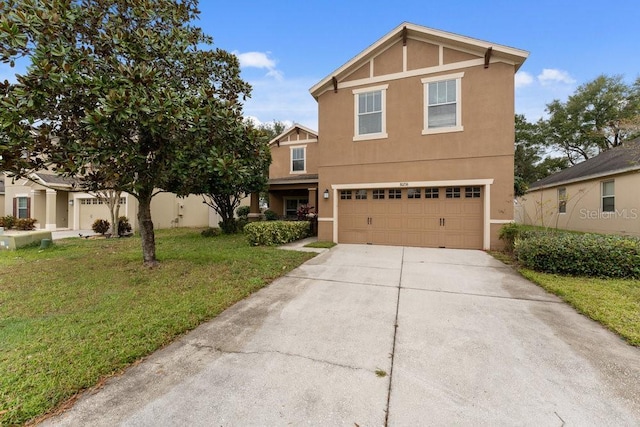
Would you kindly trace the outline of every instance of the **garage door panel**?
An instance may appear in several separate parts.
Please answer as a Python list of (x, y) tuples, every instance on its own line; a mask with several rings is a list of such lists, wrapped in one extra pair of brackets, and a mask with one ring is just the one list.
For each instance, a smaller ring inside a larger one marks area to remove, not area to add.
[(423, 214), (424, 210), (424, 204), (417, 200), (412, 200), (414, 201), (405, 202), (406, 204), (406, 210), (405, 210), (407, 214)]
[[(464, 187), (442, 187), (437, 191), (432, 188), (418, 188), (410, 194), (423, 196), (418, 199), (408, 199), (409, 190), (402, 189), (401, 198), (372, 199), (373, 194), (380, 195), (379, 191), (367, 190), (368, 200), (339, 200), (338, 215), (339, 241), (345, 243), (364, 243), (432, 247), (467, 248), (483, 248), (483, 199), (477, 195), (483, 194), (474, 187), (473, 192)], [(446, 194), (459, 194), (460, 198), (445, 198)], [(392, 192), (384, 190), (383, 194), (388, 197)], [(426, 198), (440, 194), (440, 198)]]

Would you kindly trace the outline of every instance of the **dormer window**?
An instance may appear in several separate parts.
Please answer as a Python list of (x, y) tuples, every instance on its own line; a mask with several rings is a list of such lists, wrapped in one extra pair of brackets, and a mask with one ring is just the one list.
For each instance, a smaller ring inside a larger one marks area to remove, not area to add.
[(355, 106), (355, 118), (354, 141), (360, 140), (386, 138), (387, 137), (386, 128), (386, 92), (388, 85), (378, 86), (353, 90)]
[(302, 173), (306, 172), (306, 167), (305, 163), (306, 151), (305, 147), (291, 147), (291, 173)]

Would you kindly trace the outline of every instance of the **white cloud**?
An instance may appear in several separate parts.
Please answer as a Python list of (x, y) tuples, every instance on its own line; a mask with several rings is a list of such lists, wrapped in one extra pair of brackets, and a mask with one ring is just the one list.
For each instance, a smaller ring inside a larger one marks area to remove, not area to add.
[(555, 83), (573, 84), (577, 81), (572, 78), (568, 72), (562, 70), (554, 69), (546, 69), (545, 67), (537, 77), (538, 80), (543, 86)]
[(515, 87), (518, 88), (528, 86), (533, 83), (534, 80), (532, 75), (529, 73), (522, 71), (518, 71), (515, 75)]
[(250, 117), (258, 124), (270, 122), (276, 120), (288, 124), (299, 123), (317, 131), (317, 103), (309, 92), (309, 87), (321, 80), (316, 77), (275, 80), (267, 75), (258, 78), (248, 79), (253, 89), (250, 98), (246, 101), (243, 109), (246, 117)]
[(269, 57), (270, 52), (250, 52), (240, 53), (236, 51), (234, 53), (238, 58), (240, 62), (240, 66), (243, 68), (252, 68), (265, 69), (268, 71), (266, 75), (279, 81), (283, 80), (284, 76), (282, 72), (276, 68), (276, 61)]

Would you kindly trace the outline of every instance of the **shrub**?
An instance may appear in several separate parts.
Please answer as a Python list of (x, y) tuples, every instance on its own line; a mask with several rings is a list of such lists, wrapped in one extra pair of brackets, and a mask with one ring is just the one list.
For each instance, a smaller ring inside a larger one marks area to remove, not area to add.
[(266, 220), (269, 221), (273, 221), (278, 220), (278, 214), (274, 211), (269, 209), (263, 212)]
[(248, 218), (248, 216), (250, 212), (250, 207), (248, 206), (241, 206), (236, 209), (236, 213), (239, 218)]
[(258, 245), (271, 246), (284, 244), (307, 237), (310, 233), (310, 227), (308, 222), (304, 221), (267, 221), (263, 222), (256, 222), (250, 223), (245, 226), (244, 230), (251, 245)]
[(515, 240), (518, 238), (522, 228), (519, 224), (513, 223), (509, 223), (501, 227), (499, 231), (499, 239), (505, 242), (505, 249), (510, 252), (513, 251), (514, 245)]
[(118, 234), (120, 237), (125, 236), (130, 234), (132, 230), (131, 224), (129, 222), (128, 218), (125, 216), (120, 216), (118, 219)]
[(37, 221), (37, 219), (31, 218), (20, 218), (15, 221), (14, 227), (20, 230), (34, 230), (35, 228), (35, 224)]
[(96, 219), (92, 225), (92, 230), (96, 233), (105, 235), (103, 234), (107, 233), (110, 227), (110, 223), (106, 220), (100, 219)]
[(561, 274), (581, 276), (628, 278), (640, 278), (640, 240), (636, 238), (613, 235), (558, 233), (534, 234), (515, 241), (515, 253), (518, 260), (523, 266), (538, 271)]
[(0, 227), (5, 227), (3, 228), (9, 229), (13, 228), (17, 220), (17, 218), (11, 215), (6, 216), (0, 217)]
[(221, 230), (219, 228), (215, 228), (209, 227), (201, 232), (201, 236), (204, 237), (215, 237), (220, 235), (221, 234)]
[(309, 220), (315, 217), (315, 212), (314, 207), (307, 204), (298, 207), (296, 214), (298, 220)]
[(219, 222), (218, 225), (222, 233), (227, 234), (234, 234), (238, 232), (239, 220), (234, 219), (236, 218), (230, 218), (232, 219), (224, 220)]

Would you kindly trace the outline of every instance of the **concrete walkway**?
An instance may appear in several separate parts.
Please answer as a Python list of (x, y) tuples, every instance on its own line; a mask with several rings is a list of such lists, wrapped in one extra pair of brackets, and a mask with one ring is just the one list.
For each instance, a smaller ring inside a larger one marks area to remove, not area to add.
[(482, 425), (582, 426), (640, 425), (640, 352), (482, 252), (476, 251), (349, 245), (340, 245), (315, 258), (122, 374), (107, 381), (103, 388), (84, 394), (70, 411), (43, 423), (47, 425), (208, 426), (336, 425), (353, 426)]

